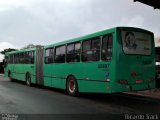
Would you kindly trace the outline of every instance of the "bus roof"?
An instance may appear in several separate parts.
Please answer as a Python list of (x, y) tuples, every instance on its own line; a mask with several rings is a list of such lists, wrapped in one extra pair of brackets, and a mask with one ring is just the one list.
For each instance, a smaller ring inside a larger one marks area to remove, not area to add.
[[(50, 47), (63, 45), (69, 43), (76, 42), (87, 39), (100, 36), (106, 34), (112, 33), (116, 31), (117, 29), (121, 29), (121, 30), (125, 29), (126, 30), (130, 30), (143, 31), (148, 32), (153, 34), (153, 33), (147, 30), (139, 28), (133, 27), (116, 27), (112, 28), (104, 30), (90, 34), (75, 38), (71, 39), (56, 43), (44, 46), (44, 48), (50, 48)], [(29, 51), (36, 50), (36, 47), (32, 48), (24, 49), (19, 50), (6, 53), (5, 55), (11, 54), (24, 52)]]
[(69, 43), (76, 42), (80, 41), (84, 39), (90, 39), (88, 38), (99, 36), (104, 34), (111, 33), (115, 31), (115, 28), (111, 28), (106, 30), (101, 31), (86, 35), (71, 39), (56, 43), (50, 44), (51, 45), (46, 45), (45, 48), (54, 47), (52, 46), (57, 46)]
[(54, 46), (58, 46), (69, 43), (76, 42), (86, 39), (92, 38), (93, 37), (97, 37), (101, 35), (112, 33), (116, 31), (118, 29), (122, 29), (123, 31), (123, 29), (127, 30), (131, 29), (135, 30), (148, 32), (151, 33), (150, 31), (144, 29), (133, 27), (115, 27), (113, 28), (112, 28), (104, 30), (90, 34), (75, 38), (67, 40), (61, 42), (55, 43), (48, 45), (47, 45), (43, 48), (49, 48)]
[(30, 51), (37, 49), (35, 48), (29, 48), (25, 49), (18, 50), (14, 51), (8, 52), (4, 55), (10, 54), (19, 53)]

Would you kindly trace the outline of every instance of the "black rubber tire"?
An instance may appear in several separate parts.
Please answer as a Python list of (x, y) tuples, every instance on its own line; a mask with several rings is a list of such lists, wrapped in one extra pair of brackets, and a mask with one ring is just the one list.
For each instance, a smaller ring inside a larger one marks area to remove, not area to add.
[(9, 71), (8, 74), (9, 79), (12, 83), (13, 82), (15, 81), (13, 80), (11, 71)]
[(27, 86), (31, 86), (31, 77), (29, 73), (27, 73), (26, 76), (26, 84)]
[(67, 91), (69, 95), (73, 96), (77, 96), (78, 94), (78, 86), (76, 78), (72, 76), (70, 76), (67, 80)]

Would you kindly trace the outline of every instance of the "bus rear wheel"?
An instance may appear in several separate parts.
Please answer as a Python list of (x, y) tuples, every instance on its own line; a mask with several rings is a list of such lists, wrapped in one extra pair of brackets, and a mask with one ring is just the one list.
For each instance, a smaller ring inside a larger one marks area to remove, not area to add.
[(26, 78), (26, 82), (27, 86), (31, 86), (31, 77), (29, 73), (27, 73)]
[(69, 95), (73, 96), (77, 96), (78, 92), (78, 86), (76, 78), (72, 76), (70, 76), (67, 80), (67, 91)]

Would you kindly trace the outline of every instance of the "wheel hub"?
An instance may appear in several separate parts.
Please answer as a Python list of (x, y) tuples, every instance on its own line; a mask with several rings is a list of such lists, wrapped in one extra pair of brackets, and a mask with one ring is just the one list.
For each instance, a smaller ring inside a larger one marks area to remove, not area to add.
[(75, 82), (72, 80), (70, 80), (69, 85), (69, 90), (71, 93), (75, 92)]

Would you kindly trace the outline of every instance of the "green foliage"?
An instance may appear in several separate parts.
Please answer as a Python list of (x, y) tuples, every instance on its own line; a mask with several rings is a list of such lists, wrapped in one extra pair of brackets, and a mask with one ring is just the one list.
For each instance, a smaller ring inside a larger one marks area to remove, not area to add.
[(28, 45), (22, 48), (21, 49), (21, 50), (31, 48), (42, 47), (44, 46), (40, 45), (28, 44)]
[(13, 51), (14, 51), (18, 50), (13, 48), (7, 48), (9, 49), (5, 49), (2, 51), (0, 53), (4, 55), (5, 53)]
[(24, 47), (22, 49), (34, 48), (36, 46), (33, 44), (29, 44)]

